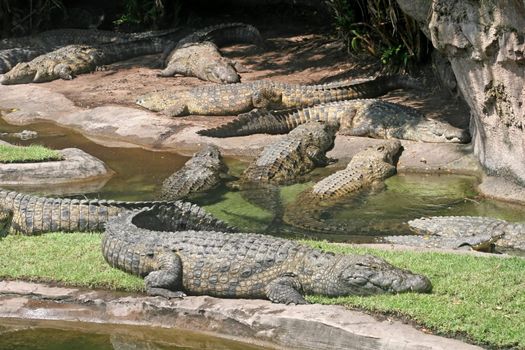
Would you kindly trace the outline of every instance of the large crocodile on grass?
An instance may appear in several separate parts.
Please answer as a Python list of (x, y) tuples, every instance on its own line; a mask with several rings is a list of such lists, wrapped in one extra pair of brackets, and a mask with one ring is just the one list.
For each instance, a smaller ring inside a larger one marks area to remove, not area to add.
[(460, 216), (444, 216), (440, 217), (431, 217), (412, 220), (407, 223), (411, 229), (415, 231), (418, 235), (396, 236), (385, 237), (384, 241), (392, 243), (425, 247), (433, 247), (455, 249), (466, 247), (476, 250), (492, 252), (494, 249), (494, 245), (498, 247), (525, 250), (525, 224), (510, 222), (504, 220), (486, 217)]
[(215, 137), (225, 137), (249, 135), (257, 133), (278, 134), (286, 133), (299, 125), (312, 120), (322, 120), (328, 123), (336, 123), (340, 124), (339, 133), (344, 135), (373, 137), (374, 138), (394, 138), (427, 142), (454, 142), (465, 143), (471, 141), (468, 131), (454, 127), (447, 123), (426, 117), (413, 108), (376, 99), (356, 99), (322, 104), (295, 110), (280, 111), (256, 110), (240, 115), (235, 119), (221, 126), (211, 129), (198, 131), (200, 135)]
[(185, 164), (182, 168), (174, 173), (163, 182), (161, 190), (160, 199), (173, 200), (181, 199), (193, 193), (205, 191), (210, 189), (218, 185), (223, 175), (227, 172), (227, 168), (221, 158), (219, 149), (213, 145), (206, 145), (189, 160)]
[(0, 75), (12, 69), (17, 63), (29, 61), (36, 57), (55, 50), (67, 45), (95, 45), (107, 43), (123, 43), (141, 39), (145, 39), (159, 37), (169, 37), (175, 40), (182, 38), (183, 34), (177, 35), (181, 30), (177, 28), (163, 31), (153, 31), (138, 33), (124, 33), (109, 31), (78, 29), (59, 29), (47, 31), (30, 36), (0, 40)]
[(264, 298), (276, 303), (295, 304), (306, 304), (303, 294), (317, 294), (329, 296), (364, 295), (383, 293), (418, 292), (430, 292), (432, 287), (428, 278), (394, 266), (381, 259), (368, 255), (346, 255), (320, 251), (294, 241), (256, 234), (222, 232), (213, 227), (209, 229), (184, 217), (174, 218), (164, 214), (161, 207), (134, 212), (129, 212), (108, 221), (102, 241), (102, 253), (107, 262), (114, 267), (144, 278), (147, 294), (170, 298), (181, 297), (187, 294), (235, 298)]
[[(347, 227), (336, 227), (321, 220), (322, 213), (328, 205), (332, 205), (342, 197), (382, 183), (387, 178), (396, 174), (395, 158), (401, 150), (401, 143), (397, 140), (392, 141), (384, 141), (377, 145), (370, 146), (354, 155), (345, 169), (338, 171), (318, 182), (311, 188), (300, 194), (294, 203), (287, 207), (284, 214), (284, 221), (288, 224), (308, 231), (334, 233), (344, 231)], [(359, 232), (349, 232), (353, 234), (359, 234)]]
[[(3, 231), (0, 231), (0, 235), (8, 233), (27, 235), (35, 235), (47, 232), (58, 231), (70, 232), (79, 231), (102, 231), (104, 226), (108, 219), (116, 216), (122, 212), (155, 206), (162, 206), (175, 215), (182, 215), (196, 211), (204, 213), (198, 206), (180, 201), (145, 201), (133, 202), (91, 199), (50, 198), (0, 189), (0, 215)], [(225, 230), (232, 230), (229, 226), (208, 215), (208, 220)]]
[(282, 139), (265, 147), (259, 156), (243, 173), (240, 180), (241, 183), (253, 183), (258, 184), (262, 183), (281, 184), (291, 182), (317, 167), (327, 165), (331, 159), (326, 157), (326, 152), (333, 148), (336, 130), (336, 126), (317, 121), (304, 124), (293, 130)]
[(141, 106), (154, 111), (160, 111), (169, 116), (182, 116), (191, 114), (208, 115), (232, 115), (247, 112), (255, 108), (269, 108), (276, 109), (305, 107), (328, 102), (360, 98), (373, 98), (399, 88), (415, 88), (419, 85), (410, 78), (399, 76), (381, 76), (367, 81), (351, 82), (342, 82), (320, 85), (311, 85), (291, 84), (267, 80), (261, 80), (252, 82), (223, 85), (207, 85), (183, 91), (171, 91), (167, 90), (149, 93), (138, 98), (135, 102)]

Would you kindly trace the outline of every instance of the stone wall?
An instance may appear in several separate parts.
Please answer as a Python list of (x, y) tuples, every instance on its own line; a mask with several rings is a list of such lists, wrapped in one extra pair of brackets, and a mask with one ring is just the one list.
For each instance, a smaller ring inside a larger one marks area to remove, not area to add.
[(403, 10), (418, 21), (422, 30), (432, 42), (433, 46), (449, 60), (456, 79), (458, 88), (471, 109), (471, 131), (473, 138), (474, 152), (489, 174), (509, 177), (525, 186), (525, 118), (524, 114), (525, 72), (525, 1), (511, 0), (469, 0), (465, 1), (445, 0), (396, 0)]

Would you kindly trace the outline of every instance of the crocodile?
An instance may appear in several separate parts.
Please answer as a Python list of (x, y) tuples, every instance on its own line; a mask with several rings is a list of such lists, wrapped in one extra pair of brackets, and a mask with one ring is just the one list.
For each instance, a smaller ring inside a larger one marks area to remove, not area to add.
[(182, 168), (174, 173), (163, 182), (161, 190), (160, 198), (167, 200), (175, 200), (183, 198), (192, 193), (206, 191), (218, 185), (223, 175), (227, 172), (227, 168), (221, 158), (219, 149), (213, 145), (206, 145), (189, 160), (185, 164)]
[(214, 43), (206, 41), (195, 43), (188, 43), (173, 50), (166, 60), (166, 68), (159, 73), (159, 76), (168, 77), (178, 74), (186, 76), (193, 76), (203, 80), (218, 83), (238, 83), (240, 79), (238, 72), (245, 71), (245, 68), (233, 60), (223, 57)]
[(268, 299), (274, 303), (295, 304), (306, 304), (303, 294), (319, 294), (328, 296), (367, 295), (382, 293), (421, 292), (430, 292), (432, 287), (430, 280), (425, 276), (395, 267), (384, 260), (370, 255), (347, 255), (324, 252), (294, 241), (259, 234), (222, 232), (215, 229), (207, 230), (201, 223), (196, 224), (184, 217), (174, 218), (163, 214), (161, 209), (154, 208), (125, 213), (108, 221), (102, 240), (102, 252), (105, 259), (111, 266), (144, 278), (147, 294), (179, 299), (187, 294), (235, 298), (257, 298)]
[(310, 231), (329, 233), (333, 233), (350, 230), (350, 226), (336, 227), (321, 220), (322, 214), (326, 207), (332, 205), (345, 196), (379, 184), (383, 184), (384, 180), (396, 173), (395, 158), (401, 151), (401, 143), (397, 140), (381, 142), (377, 145), (370, 146), (354, 155), (345, 169), (338, 171), (316, 183), (313, 187), (299, 194), (295, 202), (286, 207), (283, 220), (289, 225)]
[(0, 132), (0, 137), (12, 138), (16, 138), (22, 140), (26, 140), (33, 139), (38, 137), (38, 132), (30, 130), (23, 130), (20, 132)]
[(319, 85), (310, 85), (292, 84), (268, 80), (260, 80), (251, 82), (222, 85), (211, 85), (196, 87), (189, 90), (179, 91), (173, 91), (167, 90), (149, 93), (139, 97), (135, 102), (139, 105), (152, 111), (160, 111), (169, 116), (182, 116), (191, 114), (208, 115), (233, 115), (247, 112), (255, 108), (270, 108), (274, 109), (297, 108), (315, 105), (320, 103), (359, 98), (373, 98), (399, 88), (415, 88), (420, 86), (413, 79), (402, 76), (381, 76), (369, 80), (356, 82), (350, 81)]
[(317, 121), (318, 122), (307, 123), (300, 126), (293, 130), (282, 139), (265, 147), (259, 156), (242, 174), (240, 179), (240, 183), (253, 183), (258, 184), (263, 183), (280, 184), (293, 182), (297, 177), (306, 173), (312, 170), (316, 167), (327, 165), (330, 161), (326, 156), (326, 152), (333, 148), (336, 130), (336, 126)]
[(93, 71), (100, 66), (137, 56), (161, 52), (165, 45), (165, 41), (157, 38), (142, 39), (129, 42), (113, 44), (89, 45), (69, 45), (37, 57), (29, 62), (23, 62), (18, 64), (3, 76), (1, 83), (5, 85), (31, 83), (37, 83), (50, 81), (61, 78), (66, 80), (70, 80), (76, 75)]
[(394, 138), (427, 142), (439, 142), (466, 143), (471, 140), (468, 131), (454, 127), (447, 123), (426, 117), (413, 108), (377, 99), (356, 99), (320, 104), (307, 108), (281, 111), (255, 110), (240, 115), (235, 119), (219, 127), (198, 131), (199, 135), (215, 137), (225, 137), (249, 135), (257, 133), (278, 134), (287, 133), (298, 125), (311, 120), (322, 120), (329, 123), (336, 122), (340, 125), (339, 134), (354, 136), (366, 136), (376, 138)]
[(425, 247), (434, 247), (456, 249), (467, 247), (475, 250), (492, 252), (496, 247), (525, 250), (525, 223), (516, 223), (488, 217), (460, 216), (438, 216), (432, 217), (421, 218), (409, 221), (408, 226), (419, 235), (395, 236), (384, 237), (384, 241), (392, 243)]
[(55, 50), (66, 45), (94, 45), (108, 43), (123, 43), (141, 39), (145, 39), (159, 37), (171, 37), (175, 40), (183, 37), (183, 33), (177, 36), (181, 29), (177, 28), (163, 31), (153, 31), (138, 33), (122, 33), (109, 31), (78, 29), (59, 29), (46, 31), (35, 35), (23, 37), (0, 40), (0, 74), (6, 73), (14, 67), (17, 63), (30, 61), (36, 57)]
[(221, 46), (234, 43), (248, 43), (263, 46), (264, 42), (258, 30), (253, 26), (241, 23), (228, 23), (204, 28), (189, 35), (177, 42), (173, 42), (172, 45), (165, 50), (163, 59), (165, 63), (166, 68), (160, 72), (159, 76), (168, 77), (177, 74), (196, 77), (200, 79), (218, 83), (236, 83), (240, 81), (239, 72), (247, 71), (243, 66), (234, 61), (227, 58), (223, 57), (219, 51), (218, 46)]
[[(91, 199), (49, 198), (0, 189), (0, 218), (2, 218), (3, 236), (7, 233), (27, 235), (35, 235), (53, 231), (73, 232), (78, 231), (102, 231), (105, 224), (109, 218), (114, 217), (123, 212), (153, 206), (163, 206), (174, 212), (188, 212), (192, 210), (197, 210), (198, 207), (192, 204), (179, 201), (143, 201), (133, 202)], [(225, 229), (231, 230), (228, 225), (216, 220), (217, 225)]]

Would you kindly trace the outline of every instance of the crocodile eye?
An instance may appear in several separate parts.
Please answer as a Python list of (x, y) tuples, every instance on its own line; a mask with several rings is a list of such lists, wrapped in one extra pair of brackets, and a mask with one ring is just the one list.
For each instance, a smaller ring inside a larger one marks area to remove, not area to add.
[(348, 284), (352, 285), (356, 285), (360, 286), (365, 285), (368, 281), (366, 278), (358, 276), (350, 276), (344, 281)]

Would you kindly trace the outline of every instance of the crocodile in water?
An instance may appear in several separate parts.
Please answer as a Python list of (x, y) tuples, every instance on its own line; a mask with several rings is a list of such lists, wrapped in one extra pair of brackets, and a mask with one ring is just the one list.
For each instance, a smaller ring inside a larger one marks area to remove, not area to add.
[(304, 124), (292, 131), (282, 139), (265, 147), (257, 159), (245, 170), (241, 176), (241, 183), (267, 183), (278, 184), (289, 183), (295, 181), (297, 177), (303, 175), (317, 167), (327, 165), (330, 160), (326, 156), (326, 152), (333, 148), (336, 130), (336, 126), (317, 121)]
[[(132, 202), (92, 199), (83, 200), (64, 198), (49, 198), (0, 189), (0, 216), (4, 230), (3, 235), (7, 232), (26, 235), (33, 235), (55, 231), (71, 232), (76, 231), (101, 231), (109, 218), (114, 217), (125, 211), (160, 205), (164, 206), (173, 212), (184, 212), (198, 209), (194, 204), (177, 201), (152, 201)], [(216, 224), (226, 229), (227, 225), (215, 219)]]
[(145, 278), (147, 294), (168, 297), (181, 297), (186, 294), (238, 298), (265, 298), (277, 303), (306, 304), (303, 294), (317, 294), (329, 296), (366, 295), (381, 293), (416, 292), (431, 292), (431, 283), (426, 277), (395, 267), (383, 260), (369, 255), (344, 255), (324, 252), (290, 240), (255, 234), (221, 232), (213, 227), (207, 229), (200, 223), (195, 223), (190, 215), (176, 218), (164, 214), (161, 209), (154, 208), (138, 212), (129, 212), (110, 220), (106, 226), (102, 242), (103, 255), (109, 264), (125, 271)]
[[(288, 224), (309, 231), (329, 233), (334, 233), (349, 229), (345, 227), (335, 227), (321, 220), (322, 213), (327, 207), (332, 206), (342, 197), (382, 183), (387, 178), (396, 174), (395, 158), (401, 150), (401, 145), (398, 140), (381, 142), (380, 144), (368, 147), (354, 155), (345, 169), (338, 171), (318, 182), (311, 188), (300, 194), (294, 203), (289, 205), (285, 210), (284, 221)], [(361, 232), (346, 232), (358, 235)]]
[(464, 247), (468, 247), (476, 250), (492, 252), (495, 244), (498, 247), (525, 250), (525, 223), (518, 223), (508, 222), (504, 220), (486, 217), (460, 216), (443, 216), (441, 217), (431, 217), (412, 220), (408, 222), (409, 226), (419, 235), (395, 236), (385, 237), (384, 241), (398, 244), (411, 245), (425, 247), (431, 247), (457, 249)]
[(185, 164), (182, 168), (173, 174), (164, 181), (161, 190), (160, 198), (167, 200), (175, 200), (183, 198), (193, 193), (205, 191), (210, 189), (218, 185), (223, 175), (227, 172), (227, 168), (221, 158), (219, 149), (213, 145), (206, 145), (189, 160)]
[(234, 115), (249, 111), (255, 108), (296, 108), (316, 105), (320, 103), (359, 98), (370, 98), (379, 96), (399, 88), (413, 88), (419, 86), (410, 78), (399, 76), (383, 76), (365, 81), (340, 83), (320, 85), (309, 85), (291, 84), (266, 80), (224, 85), (207, 85), (183, 91), (171, 91), (167, 90), (149, 93), (138, 98), (136, 103), (141, 106), (154, 111), (161, 111), (170, 116), (182, 116), (191, 114), (208, 115)]
[(257, 133), (278, 134), (286, 133), (297, 126), (311, 120), (322, 120), (329, 123), (336, 122), (340, 125), (339, 133), (344, 135), (359, 136), (366, 136), (376, 138), (394, 138), (428, 142), (456, 142), (465, 143), (471, 141), (468, 131), (454, 127), (447, 123), (425, 117), (415, 109), (405, 106), (376, 99), (358, 99), (321, 104), (296, 110), (278, 111), (256, 110), (240, 115), (232, 121), (216, 128), (198, 131), (203, 136), (226, 137), (248, 135)]

